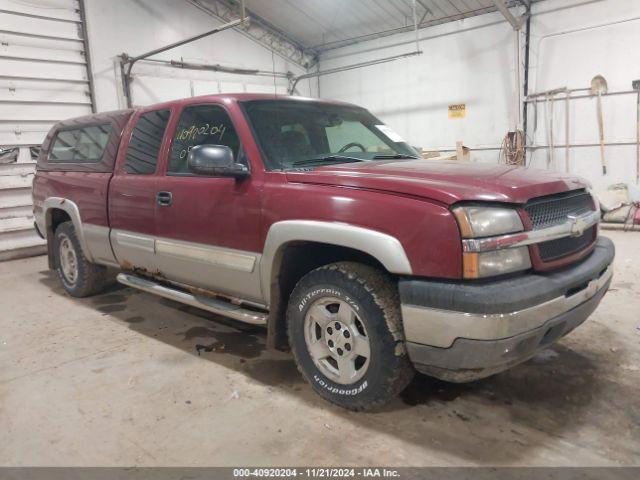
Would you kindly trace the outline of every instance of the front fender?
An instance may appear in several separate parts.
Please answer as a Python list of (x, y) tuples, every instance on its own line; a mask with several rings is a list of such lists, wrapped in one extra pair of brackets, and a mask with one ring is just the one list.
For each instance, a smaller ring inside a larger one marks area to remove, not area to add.
[(270, 228), (267, 234), (263, 255), (260, 264), (260, 273), (263, 296), (267, 302), (270, 298), (273, 270), (283, 246), (293, 241), (309, 241), (351, 248), (370, 255), (376, 259), (391, 273), (402, 275), (412, 275), (411, 265), (404, 249), (399, 240), (387, 234), (373, 230), (343, 223), (305, 220), (288, 220), (274, 223)]

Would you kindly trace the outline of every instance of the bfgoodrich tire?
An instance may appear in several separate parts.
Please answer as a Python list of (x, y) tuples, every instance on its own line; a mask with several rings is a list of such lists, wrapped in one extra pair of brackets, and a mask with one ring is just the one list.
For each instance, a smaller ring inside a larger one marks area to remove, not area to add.
[(100, 292), (106, 284), (106, 267), (94, 264), (88, 261), (83, 253), (74, 227), (71, 220), (60, 224), (56, 229), (54, 236), (54, 253), (56, 270), (65, 290), (73, 297), (86, 297)]
[(356, 411), (367, 410), (383, 405), (404, 389), (413, 377), (414, 371), (406, 353), (401, 322), (399, 299), (395, 283), (384, 273), (367, 265), (351, 262), (340, 262), (318, 268), (305, 275), (298, 283), (291, 294), (287, 315), (289, 341), (298, 368), (317, 393), (334, 404)]

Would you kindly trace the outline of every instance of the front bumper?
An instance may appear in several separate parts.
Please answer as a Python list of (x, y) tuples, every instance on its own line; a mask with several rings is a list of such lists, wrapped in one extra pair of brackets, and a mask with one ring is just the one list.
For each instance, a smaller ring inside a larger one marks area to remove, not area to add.
[(506, 369), (529, 358), (578, 326), (593, 312), (608, 289), (613, 273), (612, 264), (615, 253), (614, 245), (608, 238), (600, 237), (593, 252), (584, 260), (565, 269), (545, 274), (529, 274), (514, 278), (486, 282), (462, 283), (440, 282), (428, 280), (404, 279), (399, 282), (403, 321), (408, 354), (419, 371), (450, 381), (463, 382), (485, 377)]

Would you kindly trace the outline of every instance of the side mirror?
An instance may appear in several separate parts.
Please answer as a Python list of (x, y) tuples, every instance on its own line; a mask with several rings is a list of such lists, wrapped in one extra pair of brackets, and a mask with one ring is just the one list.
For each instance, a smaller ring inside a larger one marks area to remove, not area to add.
[(226, 177), (243, 178), (249, 176), (249, 169), (244, 165), (239, 163), (235, 163), (233, 152), (229, 147), (221, 145), (203, 144), (191, 148), (187, 159), (189, 171), (197, 175)]

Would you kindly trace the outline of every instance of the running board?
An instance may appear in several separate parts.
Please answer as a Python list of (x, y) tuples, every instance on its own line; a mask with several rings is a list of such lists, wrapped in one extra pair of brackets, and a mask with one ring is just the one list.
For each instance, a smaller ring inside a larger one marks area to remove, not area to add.
[(186, 292), (168, 287), (141, 277), (123, 273), (117, 274), (117, 281), (122, 284), (134, 288), (201, 309), (246, 323), (257, 325), (267, 325), (267, 313), (256, 312), (222, 300), (201, 296), (196, 296)]

